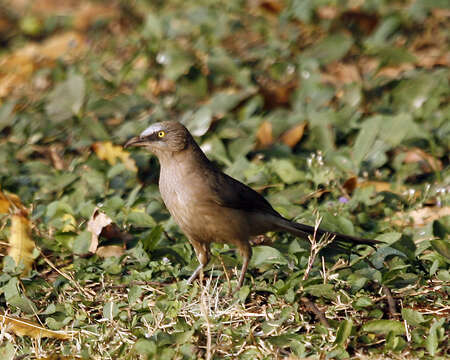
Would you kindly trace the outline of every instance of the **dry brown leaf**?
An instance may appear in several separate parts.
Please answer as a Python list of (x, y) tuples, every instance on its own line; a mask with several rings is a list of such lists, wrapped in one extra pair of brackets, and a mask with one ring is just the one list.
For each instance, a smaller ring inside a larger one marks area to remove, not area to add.
[(280, 139), (283, 143), (292, 148), (300, 141), (303, 136), (305, 128), (306, 128), (307, 124), (307, 122), (303, 122), (296, 125), (284, 133), (283, 134)]
[(260, 126), (258, 130), (257, 131), (256, 136), (258, 143), (258, 148), (263, 148), (271, 145), (274, 141), (272, 133), (272, 125), (269, 121), (264, 121)]
[(361, 182), (358, 182), (356, 186), (362, 188), (372, 186), (374, 187), (376, 192), (385, 192), (383, 191), (390, 192), (394, 192), (391, 187), (391, 183), (382, 181), (365, 181)]
[(28, 273), (31, 268), (32, 264), (34, 260), (32, 256), (32, 252), (35, 248), (35, 244), (31, 237), (31, 223), (28, 218), (22, 215), (17, 214), (13, 215), (12, 214), (10, 235), (9, 242), (8, 255), (12, 257), (17, 265), (23, 262), (24, 266), (24, 273)]
[(415, 227), (420, 227), (439, 219), (445, 216), (450, 216), (450, 206), (444, 207), (426, 207), (408, 212), (399, 212), (395, 214), (400, 219), (394, 221), (395, 224), (403, 226), (407, 225), (411, 225)]
[(336, 6), (329, 5), (327, 6), (321, 6), (317, 8), (317, 15), (322, 19), (332, 20), (336, 18), (338, 14), (338, 10)]
[(338, 62), (335, 62), (328, 65), (325, 73), (322, 73), (322, 81), (330, 83), (336, 86), (352, 83), (357, 83), (361, 82), (361, 78), (358, 67), (354, 64), (346, 64)]
[(112, 223), (112, 220), (106, 214), (102, 212), (97, 208), (96, 208), (87, 225), (87, 229), (91, 234), (91, 243), (89, 248), (89, 252), (96, 253), (98, 245), (98, 238), (101, 233), (103, 228)]
[(364, 12), (356, 7), (352, 9), (344, 12), (340, 15), (340, 19), (342, 23), (349, 27), (357, 29), (359, 33), (363, 33), (367, 35), (373, 32), (378, 25), (379, 19), (375, 13)]
[(411, 63), (402, 63), (402, 64), (395, 66), (388, 66), (384, 67), (379, 71), (377, 72), (376, 77), (396, 78), (400, 76), (400, 74), (401, 74), (407, 71), (413, 70), (415, 67), (415, 65)]
[(284, 4), (283, 1), (279, 0), (260, 0), (259, 2), (259, 6), (264, 9), (269, 11), (270, 12), (275, 14), (279, 14), (283, 9), (284, 8)]
[(83, 2), (78, 9), (74, 12), (74, 20), (73, 24), (76, 29), (81, 30), (87, 30), (91, 25), (100, 20), (114, 19), (120, 17), (119, 9), (111, 4), (97, 3)]
[(292, 75), (286, 75), (286, 78), (281, 81), (274, 80), (269, 77), (262, 75), (256, 77), (256, 81), (257, 81), (260, 92), (264, 98), (264, 103), (266, 108), (271, 108), (283, 106), (288, 106), (290, 103), (291, 94), (293, 93), (298, 86), (298, 79), (293, 77)]
[(58, 58), (66, 61), (79, 56), (85, 52), (86, 48), (85, 37), (76, 32), (68, 32), (52, 36), (41, 44), (33, 43), (27, 45), (19, 49), (12, 54), (4, 56), (0, 58), (0, 97), (4, 97), (10, 94), (10, 92), (23, 85), (27, 85), (32, 74), (37, 70), (45, 66), (52, 66)]
[(39, 338), (46, 337), (60, 339), (62, 340), (69, 339), (73, 336), (69, 333), (58, 331), (54, 331), (43, 327), (37, 323), (33, 322), (29, 320), (19, 318), (6, 315), (0, 315), (0, 328), (13, 333), (19, 336), (28, 336), (34, 338)]
[(349, 194), (353, 193), (358, 184), (358, 180), (356, 176), (352, 176), (346, 180), (342, 186), (346, 191)]
[(124, 164), (126, 168), (133, 172), (137, 172), (137, 168), (134, 160), (130, 157), (130, 153), (124, 151), (122, 146), (114, 145), (110, 141), (106, 142), (98, 142), (93, 144), (93, 148), (97, 155), (101, 160), (106, 160), (110, 165), (115, 165), (119, 158)]
[(106, 258), (114, 256), (118, 257), (122, 256), (125, 252), (125, 250), (122, 246), (116, 245), (106, 245), (108, 246), (103, 246), (98, 248), (96, 252), (97, 255), (102, 258)]
[(422, 149), (418, 148), (412, 148), (407, 151), (404, 159), (404, 163), (419, 163), (421, 168), (424, 173), (428, 173), (442, 170), (442, 162), (431, 155), (426, 153)]

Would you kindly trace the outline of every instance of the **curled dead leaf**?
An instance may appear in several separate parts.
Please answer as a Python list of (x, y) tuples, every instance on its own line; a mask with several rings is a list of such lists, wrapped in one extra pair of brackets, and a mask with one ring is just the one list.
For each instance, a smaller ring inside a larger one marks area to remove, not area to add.
[(284, 133), (282, 135), (280, 139), (283, 143), (292, 148), (301, 140), (304, 134), (305, 129), (307, 125), (307, 121), (302, 123), (298, 124), (288, 130)]
[(272, 125), (269, 121), (264, 121), (260, 126), (256, 134), (257, 141), (258, 143), (257, 147), (259, 148), (263, 148), (271, 145), (274, 141), (272, 133)]
[(118, 257), (122, 256), (125, 252), (125, 250), (122, 246), (118, 245), (108, 245), (106, 246), (102, 246), (97, 249), (96, 253), (99, 257), (104, 258), (112, 257), (114, 256)]
[(70, 339), (73, 335), (69, 333), (60, 331), (55, 331), (45, 328), (37, 323), (32, 321), (20, 318), (10, 316), (6, 315), (0, 315), (0, 328), (13, 333), (19, 336), (28, 336), (34, 338), (39, 338), (46, 337), (59, 339), (63, 340)]
[(348, 194), (350, 194), (354, 191), (357, 186), (358, 182), (358, 180), (356, 176), (352, 176), (346, 180), (342, 186)]
[(422, 149), (418, 148), (412, 148), (407, 151), (404, 158), (404, 163), (419, 163), (420, 167), (424, 173), (428, 173), (442, 170), (442, 162), (431, 155), (426, 153)]
[(112, 223), (112, 220), (106, 214), (102, 212), (97, 208), (96, 208), (87, 225), (87, 229), (91, 234), (91, 243), (89, 248), (89, 252), (96, 253), (98, 245), (98, 239), (104, 227)]

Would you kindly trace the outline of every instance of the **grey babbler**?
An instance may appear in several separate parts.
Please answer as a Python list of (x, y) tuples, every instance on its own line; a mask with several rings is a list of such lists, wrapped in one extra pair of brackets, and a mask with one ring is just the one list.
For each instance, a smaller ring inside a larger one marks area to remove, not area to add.
[[(159, 189), (165, 205), (194, 248), (200, 264), (187, 281), (192, 282), (208, 263), (210, 251), (209, 247), (212, 242), (233, 244), (238, 248), (243, 258), (243, 263), (236, 291), (242, 286), (247, 268), (252, 254), (250, 238), (271, 231), (285, 231), (303, 238), (315, 233), (315, 227), (288, 220), (275, 211), (266, 199), (248, 186), (225, 174), (215, 167), (207, 158), (185, 126), (175, 121), (165, 121), (153, 124), (139, 135), (127, 141), (125, 147), (133, 146), (142, 147), (156, 155), (160, 163)], [(336, 233), (328, 232), (335, 237), (335, 241), (374, 246), (378, 241)], [(315, 235), (319, 237), (328, 231), (318, 228)]]

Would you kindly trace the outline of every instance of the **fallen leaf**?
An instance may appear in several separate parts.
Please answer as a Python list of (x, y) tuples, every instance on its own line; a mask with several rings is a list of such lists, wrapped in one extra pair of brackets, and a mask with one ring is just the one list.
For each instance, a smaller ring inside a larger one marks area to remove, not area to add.
[(372, 186), (374, 187), (376, 192), (383, 192), (385, 191), (390, 192), (394, 192), (391, 187), (391, 183), (387, 182), (379, 181), (364, 181), (360, 183), (357, 183), (357, 187), (362, 188)]
[(107, 142), (98, 142), (93, 144), (93, 148), (97, 155), (101, 160), (106, 160), (110, 165), (115, 165), (118, 158), (122, 161), (127, 169), (136, 173), (137, 169), (136, 164), (127, 151), (124, 151), (122, 146), (114, 145), (109, 141)]
[(338, 14), (338, 10), (336, 6), (328, 5), (324, 6), (321, 6), (317, 8), (317, 14), (321, 19), (332, 20), (336, 18)]
[(93, 24), (99, 21), (112, 20), (118, 18), (120, 15), (119, 9), (112, 4), (99, 3), (83, 2), (75, 12), (73, 16), (74, 20), (73, 24), (76, 29), (85, 31)]
[(274, 141), (272, 133), (272, 125), (269, 121), (264, 121), (260, 126), (257, 131), (256, 136), (258, 143), (257, 147), (259, 148), (263, 148), (271, 145)]
[(6, 214), (15, 209), (18, 210), (23, 213), (27, 213), (25, 206), (21, 203), (20, 199), (17, 195), (0, 191), (0, 214)]
[(381, 70), (377, 72), (376, 77), (397, 78), (403, 73), (407, 71), (413, 70), (416, 67), (411, 63), (406, 63), (406, 62), (396, 66), (387, 66), (382, 68)]
[(349, 28), (355, 29), (355, 32), (362, 33), (368, 35), (373, 32), (378, 24), (379, 20), (376, 13), (371, 13), (363, 12), (358, 9), (352, 9), (342, 13), (340, 17), (341, 22)]
[(11, 224), (9, 243), (8, 255), (12, 257), (17, 265), (23, 262), (24, 266), (24, 273), (28, 273), (31, 268), (32, 264), (34, 260), (32, 256), (32, 252), (35, 248), (35, 244), (31, 237), (31, 224), (27, 217), (20, 214), (12, 215)]
[(322, 81), (326, 83), (330, 83), (336, 86), (352, 83), (361, 83), (361, 78), (358, 67), (354, 64), (345, 64), (341, 62), (333, 62), (327, 66), (325, 71), (322, 75)]
[(353, 193), (353, 192), (357, 186), (358, 182), (358, 180), (356, 176), (352, 176), (346, 180), (342, 186), (347, 192), (349, 194)]
[(298, 124), (288, 130), (284, 133), (282, 135), (280, 139), (283, 143), (292, 148), (302, 139), (304, 132), (305, 129), (307, 125), (307, 121), (302, 123)]
[(426, 207), (408, 212), (400, 212), (396, 213), (396, 217), (400, 219), (393, 222), (396, 224), (403, 226), (407, 225), (411, 225), (415, 227), (421, 227), (427, 224), (446, 216), (450, 216), (450, 205), (445, 207)]
[(424, 173), (428, 173), (436, 171), (442, 171), (442, 162), (431, 155), (426, 153), (422, 149), (418, 148), (412, 148), (407, 151), (404, 158), (404, 163), (419, 163), (421, 168)]
[(72, 338), (73, 335), (66, 332), (58, 331), (54, 331), (43, 327), (37, 323), (24, 319), (10, 316), (6, 315), (0, 315), (0, 328), (13, 333), (19, 336), (28, 336), (34, 338), (39, 338), (46, 337), (59, 339), (63, 340)]
[(73, 215), (67, 213), (63, 215), (61, 219), (64, 221), (64, 225), (61, 230), (63, 232), (72, 232), (76, 231), (76, 221)]
[(87, 225), (87, 229), (91, 234), (91, 243), (89, 248), (89, 252), (96, 253), (98, 245), (98, 238), (101, 233), (103, 228), (112, 223), (112, 220), (106, 214), (102, 212), (97, 208), (96, 208)]
[(108, 245), (106, 246), (102, 246), (97, 249), (96, 253), (99, 257), (104, 258), (106, 258), (114, 256), (118, 257), (122, 256), (125, 252), (125, 250), (122, 246), (116, 245)]
[(42, 43), (31, 43), (15, 51), (14, 53), (0, 57), (0, 97), (4, 97), (10, 95), (11, 91), (15, 90), (23, 86), (28, 85), (29, 80), (34, 72), (43, 67), (53, 67), (57, 60), (61, 59), (65, 61), (78, 57), (86, 51), (86, 44), (84, 36), (76, 32), (67, 32), (65, 33), (56, 35), (49, 38)]
[(282, 81), (274, 80), (266, 76), (261, 75), (256, 77), (260, 92), (264, 98), (264, 103), (266, 108), (273, 108), (283, 106), (288, 106), (290, 102), (291, 95), (298, 86), (298, 78), (292, 78), (292, 75), (285, 76), (288, 77)]

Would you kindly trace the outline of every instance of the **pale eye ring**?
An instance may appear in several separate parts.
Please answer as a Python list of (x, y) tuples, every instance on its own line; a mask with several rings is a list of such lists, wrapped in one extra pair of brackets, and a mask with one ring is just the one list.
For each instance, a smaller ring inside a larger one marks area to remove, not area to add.
[(159, 131), (157, 134), (158, 138), (163, 138), (165, 136), (165, 132), (163, 131)]

